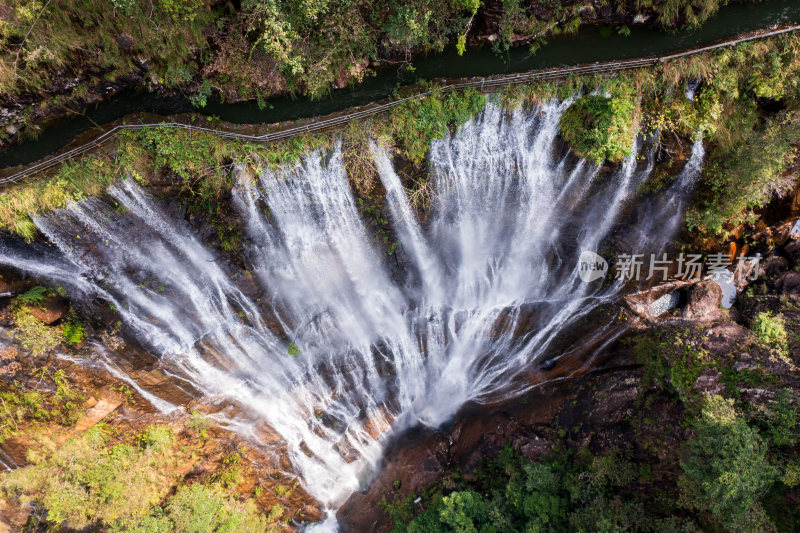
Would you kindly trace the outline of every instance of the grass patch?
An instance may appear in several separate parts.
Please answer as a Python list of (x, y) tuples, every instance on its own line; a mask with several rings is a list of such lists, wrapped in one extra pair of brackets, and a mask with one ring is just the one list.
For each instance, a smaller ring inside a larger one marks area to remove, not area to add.
[(102, 195), (115, 180), (132, 178), (145, 186), (159, 176), (172, 177), (178, 193), (189, 199), (190, 209), (210, 217), (212, 225), (219, 230), (221, 242), (231, 250), (236, 248), (240, 235), (231, 227), (220, 209), (220, 203), (233, 185), (232, 163), (236, 161), (256, 172), (293, 163), (309, 150), (328, 146), (331, 140), (326, 136), (301, 136), (265, 146), (256, 144), (228, 141), (212, 134), (192, 132), (158, 126), (134, 131), (124, 131), (119, 135), (114, 155), (95, 154), (79, 160), (64, 163), (51, 178), (37, 182), (26, 182), (13, 185), (0, 194), (0, 229), (32, 241), (39, 234), (33, 218), (89, 197)]
[(32, 306), (41, 306), (45, 301), (49, 292), (48, 288), (41, 286), (35, 286), (24, 293), (16, 297), (17, 300), (20, 304)]
[(172, 0), (141, 1), (137, 0), (85, 0), (77, 3), (70, 0), (15, 2), (5, 0), (0, 3), (3, 18), (0, 28), (0, 92), (7, 95), (45, 91), (52, 87), (66, 69), (100, 82), (138, 71), (137, 57), (144, 57), (160, 83), (170, 87), (181, 85), (192, 79), (199, 70), (191, 58), (197, 49), (205, 47), (207, 42), (203, 32), (216, 15), (200, 1), (176, 2)]
[(37, 229), (31, 218), (59, 208), (72, 201), (77, 201), (101, 194), (116, 176), (115, 169), (105, 157), (91, 157), (80, 160), (67, 162), (60, 166), (55, 176), (44, 181), (23, 183), (12, 186), (0, 194), (0, 228), (23, 237), (31, 242), (37, 234)]

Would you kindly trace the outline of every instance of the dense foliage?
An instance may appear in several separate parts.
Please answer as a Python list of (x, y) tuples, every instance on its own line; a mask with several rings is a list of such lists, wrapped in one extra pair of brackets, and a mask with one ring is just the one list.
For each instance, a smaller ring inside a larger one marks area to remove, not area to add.
[(176, 493), (168, 499), (164, 508), (158, 507), (128, 531), (136, 533), (160, 533), (167, 532), (184, 533), (207, 532), (244, 533), (262, 533), (268, 530), (275, 531), (278, 527), (269, 527), (280, 515), (281, 509), (267, 517), (259, 513), (252, 501), (238, 502), (217, 486), (208, 487), (203, 485), (195, 484), (180, 486)]
[[(227, 251), (235, 249), (239, 239), (239, 230), (230, 226), (226, 218), (224, 199), (234, 184), (234, 163), (255, 173), (293, 163), (314, 149), (331, 146), (341, 136), (340, 132), (330, 135), (306, 135), (267, 145), (225, 140), (214, 135), (160, 127), (150, 127), (139, 130), (125, 131), (118, 136), (115, 151), (110, 155), (101, 153), (62, 165), (49, 180), (20, 183), (0, 192), (0, 228), (32, 241), (37, 236), (37, 229), (31, 217), (57, 209), (71, 202), (102, 194), (114, 180), (133, 178), (144, 185), (168, 176), (176, 193), (189, 199), (190, 212), (199, 212), (216, 228), (220, 246)], [(392, 109), (389, 116), (379, 121), (365, 123), (343, 132), (345, 157), (353, 182), (362, 181), (372, 165), (368, 144), (370, 137), (392, 145), (398, 154), (418, 164), (423, 161), (431, 141), (441, 138), (483, 109), (486, 95), (473, 90), (444, 94), (437, 92), (423, 99), (410, 100)]]
[[(5, 495), (31, 505), (41, 511), (41, 525), (59, 528), (123, 531), (133, 531), (138, 533), (173, 532), (211, 532), (250, 533), (280, 530), (277, 522), (283, 516), (283, 507), (277, 504), (267, 513), (262, 513), (252, 499), (237, 498), (233, 486), (241, 482), (241, 472), (224, 465), (216, 482), (183, 484), (176, 487), (186, 462), (195, 460), (190, 450), (179, 442), (173, 429), (164, 425), (151, 426), (138, 433), (130, 432), (121, 435), (102, 423), (61, 444), (45, 440), (45, 448), (29, 455), (30, 464), (3, 477), (0, 486)], [(241, 462), (241, 456), (237, 453), (229, 456)]]
[(685, 80), (696, 78), (702, 82), (696, 93), (692, 111), (681, 108), (687, 104), (661, 106), (662, 112), (652, 124), (671, 125), (688, 136), (693, 129), (702, 133), (710, 145), (699, 190), (699, 198), (686, 215), (689, 228), (717, 234), (732, 230), (735, 226), (754, 219), (754, 210), (768, 202), (776, 192), (786, 191), (790, 183), (785, 174), (795, 158), (795, 147), (800, 141), (800, 86), (797, 81), (800, 70), (800, 38), (790, 35), (764, 42), (753, 42), (717, 52), (711, 59), (691, 58), (670, 65), (665, 75), (680, 76)]
[(497, 458), (487, 462), (477, 473), (475, 482), (456, 481), (459, 488), (446, 494), (436, 487), (428, 497), (425, 511), (412, 519), (413, 509), (407, 501), (384, 505), (396, 521), (396, 531), (413, 533), (478, 532), (591, 531), (597, 532), (678, 530), (691, 525), (691, 521), (679, 516), (663, 515), (644, 504), (637, 495), (636, 485), (648, 477), (647, 470), (640, 470), (615, 449), (603, 456), (594, 456), (585, 449), (578, 455), (562, 452), (531, 462), (507, 447)]
[[(344, 0), (249, 0), (226, 2), (215, 0), (29, 0), (22, 2), (2, 0), (0, 6), (0, 99), (13, 99), (26, 93), (63, 94), (72, 77), (82, 83), (69, 96), (85, 97), (88, 85), (143, 75), (147, 84), (167, 88), (180, 88), (191, 93), (194, 104), (203, 106), (214, 89), (227, 98), (261, 98), (286, 89), (315, 96), (323, 95), (332, 87), (363, 80), (371, 60), (408, 61), (414, 52), (443, 48), (454, 41), (462, 54), (469, 34), (483, 14), (484, 4), (476, 0), (382, 0), (375, 2)], [(549, 35), (575, 31), (581, 22), (581, 3), (533, 2), (526, 0), (505, 0), (499, 4), (500, 18), (489, 15), (486, 20), (498, 37), (493, 44), (500, 51), (515, 42), (533, 41), (536, 49)], [(608, 12), (629, 20), (639, 12), (654, 14), (653, 21), (663, 26), (696, 25), (712, 15), (725, 0), (637, 0), (635, 8), (620, 0), (611, 0)], [(64, 96), (54, 96), (46, 104), (59, 105)]]
[[(612, 77), (570, 78), (558, 84), (549, 83), (510, 87), (499, 95), (503, 106), (535, 105), (543, 99), (583, 94), (563, 115), (560, 132), (577, 153), (596, 163), (618, 160), (629, 153), (634, 130), (657, 131), (672, 145), (668, 149), (685, 151), (698, 134), (705, 138), (706, 159), (696, 198), (687, 213), (687, 227), (700, 235), (722, 234), (754, 218), (757, 209), (791, 184), (790, 172), (800, 138), (798, 74), (800, 70), (800, 37), (787, 35), (672, 61), (658, 67), (625, 72)], [(38, 231), (29, 216), (49, 211), (71, 201), (101, 193), (116, 178), (129, 175), (145, 181), (158, 172), (170, 171), (182, 184), (182, 189), (211, 216), (231, 183), (231, 162), (275, 165), (298, 158), (305, 150), (331, 143), (332, 136), (308, 136), (264, 147), (221, 140), (208, 136), (156, 128), (123, 135), (113, 155), (99, 155), (63, 165), (53, 179), (17, 186), (0, 193), (0, 227), (32, 240)], [(483, 108), (485, 96), (473, 90), (446, 94), (436, 93), (424, 99), (409, 101), (393, 109), (388, 116), (363, 123), (356, 135), (348, 128), (345, 159), (355, 182), (373, 183), (364, 177), (371, 172), (367, 136), (394, 145), (397, 154), (420, 166), (430, 141), (441, 137)], [(220, 219), (216, 223), (226, 250), (236, 246), (228, 224)], [(415, 178), (414, 197), (429, 198), (423, 176)], [(657, 190), (672, 173), (656, 170), (650, 189)], [(693, 88), (692, 100), (683, 95), (689, 83)]]
[(608, 97), (600, 95), (589, 95), (578, 98), (562, 115), (560, 123), (560, 133), (576, 154), (598, 165), (606, 160), (618, 161), (630, 154), (634, 132), (633, 114), (635, 110), (635, 102), (629, 97)]
[(390, 114), (389, 135), (398, 145), (402, 154), (414, 163), (421, 163), (428, 151), (431, 141), (442, 138), (450, 131), (464, 123), (485, 107), (485, 96), (471, 88), (460, 93), (450, 93), (445, 95), (435, 94), (420, 100), (411, 100), (392, 109)]
[(109, 436), (100, 425), (80, 438), (69, 441), (57, 449), (47, 458), (35, 458), (31, 466), (17, 470), (3, 480), (2, 489), (25, 499), (33, 498), (48, 511), (48, 520), (56, 524), (63, 523), (69, 527), (79, 529), (99, 521), (106, 524), (127, 523), (143, 516), (151, 506), (156, 504), (166, 495), (171, 481), (163, 470), (175, 459), (172, 433), (166, 428), (153, 428), (143, 435), (141, 447), (123, 442), (106, 448), (105, 444)]
[(768, 521), (758, 502), (777, 477), (778, 471), (767, 459), (767, 442), (736, 412), (732, 400), (716, 395), (705, 400), (702, 412), (694, 424), (695, 437), (689, 440), (688, 445), (691, 455), (682, 464), (685, 476), (680, 480), (684, 491), (684, 503), (700, 511), (709, 510), (717, 522), (732, 531), (751, 531), (764, 528)]

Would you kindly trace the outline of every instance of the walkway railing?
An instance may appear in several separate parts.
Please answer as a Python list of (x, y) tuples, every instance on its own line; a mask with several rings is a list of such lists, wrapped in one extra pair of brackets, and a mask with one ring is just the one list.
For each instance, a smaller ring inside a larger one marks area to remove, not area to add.
[(118, 125), (89, 142), (67, 151), (34, 164), (21, 171), (0, 179), (0, 185), (12, 183), (51, 168), (66, 160), (102, 146), (112, 139), (122, 130), (135, 130), (158, 126), (212, 133), (221, 137), (256, 142), (270, 142), (284, 139), (304, 133), (318, 131), (342, 125), (348, 122), (373, 116), (387, 111), (410, 100), (420, 99), (435, 93), (448, 92), (468, 88), (486, 89), (514, 84), (521, 84), (533, 81), (543, 81), (562, 78), (572, 75), (587, 75), (607, 73), (649, 66), (670, 60), (737, 44), (743, 42), (775, 36), (800, 29), (800, 24), (751, 35), (745, 36), (710, 45), (663, 56), (642, 58), (555, 68), (467, 81), (440, 86), (433, 90), (351, 112), (347, 114), (323, 119), (313, 119), (305, 124), (261, 135), (251, 135), (190, 125), (176, 122), (165, 122), (142, 124)]

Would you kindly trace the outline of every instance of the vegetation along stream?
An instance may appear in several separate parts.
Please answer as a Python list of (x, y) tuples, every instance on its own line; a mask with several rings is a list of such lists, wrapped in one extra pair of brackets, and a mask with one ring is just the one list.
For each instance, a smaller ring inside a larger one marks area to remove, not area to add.
[(662, 55), (726, 39), (742, 33), (800, 21), (800, 4), (792, 0), (774, 0), (763, 4), (737, 3), (723, 7), (718, 14), (700, 27), (668, 30), (650, 26), (635, 26), (620, 34), (619, 26), (581, 26), (575, 34), (558, 37), (531, 55), (528, 47), (514, 47), (501, 54), (487, 45), (472, 49), (460, 56), (452, 45), (441, 52), (433, 52), (417, 57), (399, 67), (384, 67), (351, 88), (336, 89), (324, 98), (314, 99), (290, 96), (230, 103), (211, 98), (201, 107), (194, 106), (191, 98), (181, 95), (165, 97), (157, 93), (129, 89), (88, 107), (78, 114), (71, 114), (50, 124), (33, 139), (21, 142), (0, 152), (0, 168), (19, 165), (38, 160), (64, 146), (81, 132), (122, 118), (133, 113), (150, 113), (165, 115), (194, 112), (236, 124), (274, 123), (324, 115), (387, 98), (401, 85), (415, 83), (425, 79), (485, 76), (578, 64)]

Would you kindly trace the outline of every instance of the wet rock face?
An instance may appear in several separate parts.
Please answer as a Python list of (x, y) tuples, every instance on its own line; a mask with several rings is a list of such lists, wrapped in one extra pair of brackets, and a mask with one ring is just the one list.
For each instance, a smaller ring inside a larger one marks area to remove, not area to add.
[[(476, 468), (508, 445), (533, 461), (552, 450), (553, 441), (548, 438), (554, 426), (575, 428), (575, 442), (582, 444), (589, 443), (593, 448), (604, 449), (610, 446), (620, 446), (632, 438), (630, 425), (626, 421), (632, 414), (641, 391), (641, 370), (636, 368), (617, 369), (555, 382), (534, 390), (517, 401), (499, 406), (465, 406), (451, 426), (441, 430), (417, 429), (402, 436), (389, 448), (377, 475), (365, 490), (352, 495), (336, 514), (342, 532), (391, 531), (392, 525), (381, 505), (383, 499), (396, 502), (437, 482), (447, 473), (457, 471), (467, 479), (474, 475)], [(621, 351), (614, 354), (616, 364), (631, 363), (630, 353)]]
[(788, 255), (789, 254), (794, 257), (795, 261), (800, 260), (800, 239), (793, 239), (785, 245), (784, 249)]
[(471, 405), (464, 408), (450, 427), (440, 430), (416, 429), (400, 437), (388, 450), (377, 476), (364, 491), (354, 493), (336, 513), (342, 531), (355, 533), (391, 530), (390, 524), (379, 502), (389, 494), (397, 501), (436, 482), (448, 471), (457, 470), (469, 477), (486, 458), (494, 456), (508, 443), (531, 460), (548, 451), (550, 444), (542, 437), (544, 429), (569, 395), (569, 386), (561, 384), (557, 387), (544, 387), (531, 393), (514, 405), (492, 407)]

